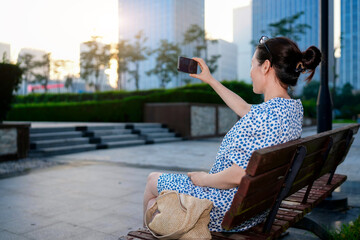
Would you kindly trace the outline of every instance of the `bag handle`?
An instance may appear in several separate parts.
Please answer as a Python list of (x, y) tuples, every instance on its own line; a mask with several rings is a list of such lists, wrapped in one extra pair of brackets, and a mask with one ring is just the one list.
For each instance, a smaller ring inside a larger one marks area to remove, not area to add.
[[(150, 217), (147, 216), (152, 216), (155, 212), (157, 208), (157, 202), (155, 202), (152, 207), (151, 207), (146, 211), (145, 216), (145, 224), (148, 229), (153, 236), (159, 239), (177, 239), (181, 237), (184, 233), (185, 223), (183, 225), (180, 229), (172, 233), (165, 235), (158, 235), (151, 230), (148, 225), (150, 222)], [(185, 211), (187, 211), (187, 210), (183, 205), (181, 202), (180, 194), (175, 191), (171, 191), (157, 197), (160, 198), (161, 198), (169, 194), (176, 194), (181, 208)]]

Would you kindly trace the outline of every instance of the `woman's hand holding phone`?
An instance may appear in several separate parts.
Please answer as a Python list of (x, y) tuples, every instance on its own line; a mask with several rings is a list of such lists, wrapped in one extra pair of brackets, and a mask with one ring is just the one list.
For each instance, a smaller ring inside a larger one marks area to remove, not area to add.
[(208, 67), (205, 62), (202, 58), (191, 58), (194, 60), (199, 64), (201, 71), (201, 73), (197, 74), (189, 74), (190, 78), (191, 77), (197, 78), (204, 82), (209, 84), (214, 81), (216, 81), (212, 76)]

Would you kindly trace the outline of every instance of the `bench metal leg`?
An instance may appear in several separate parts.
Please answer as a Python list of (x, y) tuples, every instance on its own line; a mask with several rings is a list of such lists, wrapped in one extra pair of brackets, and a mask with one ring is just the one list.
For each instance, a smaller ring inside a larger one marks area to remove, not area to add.
[(328, 232), (325, 228), (314, 221), (307, 217), (304, 217), (303, 219), (296, 223), (293, 227), (309, 231), (313, 233), (321, 239), (326, 240), (330, 238), (330, 236)]

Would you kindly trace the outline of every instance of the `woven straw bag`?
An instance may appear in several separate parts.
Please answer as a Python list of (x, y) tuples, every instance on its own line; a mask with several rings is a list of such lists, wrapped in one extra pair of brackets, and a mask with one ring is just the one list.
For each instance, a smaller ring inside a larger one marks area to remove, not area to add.
[(175, 191), (164, 190), (157, 198), (153, 206), (146, 211), (145, 218), (145, 223), (150, 231), (156, 238), (163, 239), (211, 239), (211, 235), (208, 226), (210, 219), (210, 212), (213, 206), (212, 202), (206, 199), (200, 199), (184, 194), (180, 194)]

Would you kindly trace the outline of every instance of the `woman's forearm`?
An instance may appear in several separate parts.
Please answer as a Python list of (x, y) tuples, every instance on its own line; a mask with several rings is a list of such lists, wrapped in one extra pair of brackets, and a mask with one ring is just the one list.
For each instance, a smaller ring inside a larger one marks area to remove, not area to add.
[(248, 113), (250, 111), (251, 105), (249, 104), (238, 95), (228, 89), (219, 82), (217, 80), (213, 79), (212, 81), (209, 81), (209, 84), (224, 101), (238, 116), (242, 117)]
[(238, 116), (242, 117), (250, 111), (251, 105), (249, 104), (245, 101), (239, 96), (230, 90), (225, 87), (219, 82), (213, 78), (208, 67), (202, 58), (193, 58), (194, 60), (198, 62), (201, 69), (201, 73), (199, 74), (190, 74), (191, 77), (193, 77), (197, 78), (206, 83), (210, 84), (210, 85), (224, 101)]
[(221, 189), (230, 189), (238, 186), (239, 185), (242, 178), (245, 174), (245, 170), (235, 164), (233, 164), (230, 168), (226, 169), (225, 170), (215, 174), (210, 174), (203, 172), (192, 172), (188, 173), (188, 175), (192, 181), (194, 185), (204, 187), (209, 187)]

